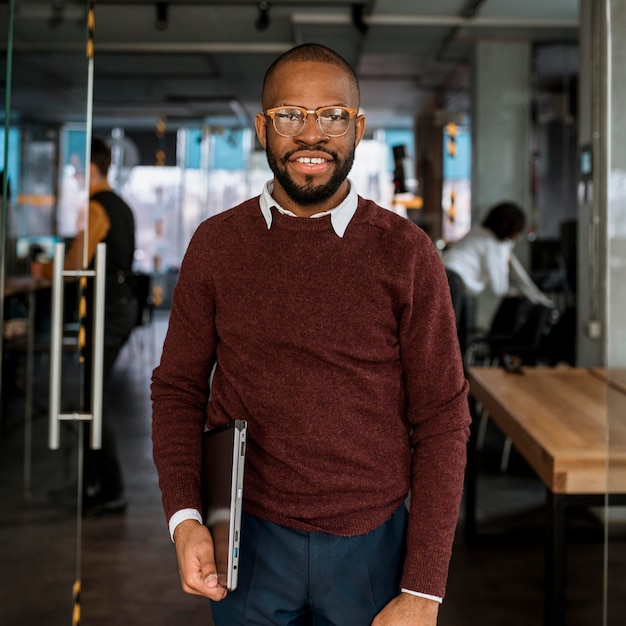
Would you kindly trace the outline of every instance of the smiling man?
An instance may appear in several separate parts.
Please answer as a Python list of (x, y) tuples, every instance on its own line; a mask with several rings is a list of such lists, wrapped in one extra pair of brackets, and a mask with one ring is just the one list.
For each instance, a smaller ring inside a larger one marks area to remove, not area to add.
[[(184, 591), (211, 598), (215, 626), (262, 625), (283, 626), (434, 626), (443, 599), (462, 490), (469, 425), (467, 392), (446, 275), (434, 245), (417, 225), (359, 196), (348, 176), (366, 121), (359, 113), (359, 85), (354, 71), (344, 59), (323, 45), (303, 44), (280, 56), (266, 73), (256, 131), (274, 175), (259, 196), (201, 223), (188, 247), (174, 293), (170, 321), (161, 359), (152, 379), (154, 458)], [(217, 576), (211, 533), (202, 521), (200, 440), (205, 427), (214, 428), (237, 418), (249, 422), (238, 587), (228, 594)]]
[[(295, 75), (289, 64), (277, 63), (271, 67), (265, 78), (262, 101), (264, 113), (256, 116), (256, 128), (259, 139), (266, 151), (269, 165), (275, 177), (273, 197), (284, 208), (299, 216), (308, 217), (334, 208), (348, 195), (349, 185), (347, 177), (352, 167), (356, 147), (362, 138), (365, 128), (364, 116), (358, 115), (359, 99), (359, 86), (354, 74), (346, 72), (340, 63), (320, 63), (312, 56), (304, 56)], [(302, 105), (303, 94), (307, 94), (308, 107)], [(337, 101), (338, 93), (343, 96)]]

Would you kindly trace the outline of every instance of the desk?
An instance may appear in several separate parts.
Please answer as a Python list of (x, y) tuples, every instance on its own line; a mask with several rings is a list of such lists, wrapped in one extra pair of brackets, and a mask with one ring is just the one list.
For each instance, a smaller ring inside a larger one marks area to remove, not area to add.
[(23, 351), (26, 355), (26, 370), (24, 440), (24, 494), (30, 497), (32, 460), (31, 456), (32, 448), (32, 412), (33, 396), (32, 389), (35, 345), (34, 336), (35, 306), (35, 295), (37, 291), (51, 286), (51, 282), (46, 279), (36, 279), (29, 276), (7, 276), (4, 282), (4, 298), (23, 296), (27, 297), (27, 305), (28, 313), (26, 337), (21, 340), (4, 341), (0, 353), (7, 349)]
[(626, 369), (620, 368), (615, 368), (609, 369), (596, 367), (589, 370), (591, 374), (597, 376), (614, 388), (626, 394)]
[(51, 281), (46, 279), (36, 279), (29, 276), (7, 276), (5, 278), (4, 293), (5, 297), (9, 297), (22, 294), (30, 294), (35, 292), (40, 289), (46, 288), (51, 286)]
[[(565, 545), (564, 532), (565, 510), (567, 506), (602, 504), (607, 490), (607, 456), (606, 433), (607, 395), (610, 399), (612, 412), (618, 408), (626, 409), (626, 393), (617, 386), (609, 386), (601, 371), (582, 368), (525, 368), (521, 374), (510, 373), (503, 369), (474, 367), (468, 371), (471, 397), (481, 403), (499, 429), (510, 438), (515, 447), (546, 485), (547, 503), (547, 538), (545, 560), (545, 602), (544, 625), (560, 626), (564, 625), (565, 593)], [(626, 425), (611, 423), (610, 475), (608, 481), (608, 489), (612, 502), (626, 502)], [(470, 446), (466, 500), (466, 536), (471, 539), (476, 531), (475, 511), (476, 497), (476, 456), (475, 443)]]

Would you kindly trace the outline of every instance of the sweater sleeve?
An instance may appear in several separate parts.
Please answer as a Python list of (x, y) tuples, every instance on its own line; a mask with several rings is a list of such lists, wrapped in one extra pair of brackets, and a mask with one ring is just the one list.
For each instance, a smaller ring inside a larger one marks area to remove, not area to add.
[(527, 273), (522, 265), (515, 255), (512, 253), (510, 264), (512, 281), (531, 302), (536, 304), (538, 303), (548, 307), (552, 307), (553, 303), (535, 284)]
[(200, 486), (201, 440), (206, 418), (210, 375), (215, 359), (216, 340), (215, 319), (215, 300), (210, 273), (209, 245), (203, 240), (201, 227), (192, 238), (182, 263), (178, 281), (174, 290), (168, 330), (165, 339), (160, 363), (153, 373), (151, 386), (153, 458), (157, 469), (165, 514), (168, 521), (177, 510), (188, 509), (202, 510)]
[(406, 416), (412, 430), (413, 454), (411, 472), (411, 494), (406, 554), (401, 585), (407, 589), (439, 597), (444, 595), (463, 487), (470, 419), (467, 397), (468, 385), (464, 375), (450, 296), (442, 263), (428, 239), (414, 258), (412, 292), (401, 320), (400, 341), (406, 393)]

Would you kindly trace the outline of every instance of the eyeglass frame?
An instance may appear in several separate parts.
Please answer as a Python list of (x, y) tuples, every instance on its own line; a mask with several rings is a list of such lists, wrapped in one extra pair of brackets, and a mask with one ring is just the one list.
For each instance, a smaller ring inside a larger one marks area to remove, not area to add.
[[(293, 105), (273, 107), (264, 111), (264, 115), (270, 118), (275, 132), (282, 137), (290, 138), (299, 135), (305, 129), (307, 120), (309, 115), (315, 114), (317, 123), (321, 131), (328, 136), (335, 138), (344, 136), (349, 131), (349, 123), (344, 132), (340, 134), (329, 134), (323, 128), (320, 122), (320, 111), (331, 109), (340, 109), (347, 112), (349, 116), (348, 122), (358, 117), (359, 111), (353, 108), (339, 105), (331, 105), (319, 107), (314, 110), (309, 110), (304, 107)], [(305, 114), (303, 120), (302, 127), (299, 131), (292, 135), (286, 135), (278, 131), (276, 127), (275, 116), (277, 112), (288, 109), (296, 109)]]

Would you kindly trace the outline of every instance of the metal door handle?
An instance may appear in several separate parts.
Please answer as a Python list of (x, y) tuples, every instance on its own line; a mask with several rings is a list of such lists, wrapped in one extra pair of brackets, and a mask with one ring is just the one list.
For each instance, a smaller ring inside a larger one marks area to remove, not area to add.
[[(102, 430), (103, 366), (104, 342), (104, 317), (106, 276), (105, 272), (106, 262), (106, 244), (100, 242), (96, 247), (94, 270), (64, 270), (65, 245), (59, 242), (55, 247), (52, 283), (51, 340), (51, 364), (49, 403), (49, 449), (58, 449), (60, 441), (60, 421), (91, 421), (90, 445), (93, 450), (101, 448)], [(91, 377), (91, 406), (89, 412), (61, 413), (61, 406), (63, 323), (64, 277), (89, 277), (95, 279), (93, 314), (93, 353)]]

